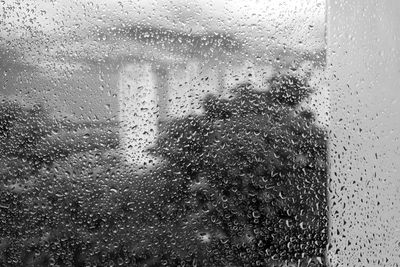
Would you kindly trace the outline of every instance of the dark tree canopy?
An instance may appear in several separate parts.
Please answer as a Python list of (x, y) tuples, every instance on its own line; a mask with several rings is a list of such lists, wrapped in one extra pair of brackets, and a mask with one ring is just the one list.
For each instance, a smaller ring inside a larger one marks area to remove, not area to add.
[(326, 132), (315, 124), (313, 114), (308, 110), (300, 111), (298, 106), (313, 92), (306, 81), (287, 75), (273, 77), (270, 81), (270, 90), (262, 92), (256, 91), (250, 83), (240, 85), (232, 89), (236, 96), (231, 99), (221, 99), (213, 95), (208, 95), (204, 101), (205, 114), (172, 120), (166, 125), (154, 151), (155, 155), (161, 155), (168, 160), (164, 168), (180, 173), (180, 176), (171, 176), (175, 184), (180, 184), (174, 194), (180, 195), (182, 207), (188, 214), (193, 213), (201, 223), (201, 231), (208, 236), (210, 251), (206, 258), (221, 264), (224, 259), (231, 259), (233, 263), (251, 264), (257, 261), (263, 262), (272, 257), (282, 260), (295, 260), (308, 257), (323, 256), (326, 244), (327, 227), (326, 208)]

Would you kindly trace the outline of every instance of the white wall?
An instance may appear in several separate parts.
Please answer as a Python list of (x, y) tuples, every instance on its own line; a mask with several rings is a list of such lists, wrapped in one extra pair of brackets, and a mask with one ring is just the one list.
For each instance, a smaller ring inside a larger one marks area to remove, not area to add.
[(330, 210), (331, 226), (330, 237), (332, 246), (329, 252), (332, 266), (398, 266), (400, 259), (400, 141), (400, 0), (363, 0), (341, 1), (329, 0), (328, 5), (328, 31), (327, 36), (328, 58), (328, 66), (330, 70), (331, 106), (331, 157)]

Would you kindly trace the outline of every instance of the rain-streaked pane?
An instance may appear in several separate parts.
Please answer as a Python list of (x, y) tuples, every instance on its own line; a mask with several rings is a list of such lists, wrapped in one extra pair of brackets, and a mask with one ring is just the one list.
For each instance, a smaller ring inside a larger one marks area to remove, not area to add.
[(326, 252), (328, 245), (328, 137), (330, 121), (328, 82), (325, 75), (326, 59), (325, 29), (326, 1), (227, 1), (113, 1), (15, 1), (1, 1), (0, 47), (0, 266), (320, 266), (326, 266)]

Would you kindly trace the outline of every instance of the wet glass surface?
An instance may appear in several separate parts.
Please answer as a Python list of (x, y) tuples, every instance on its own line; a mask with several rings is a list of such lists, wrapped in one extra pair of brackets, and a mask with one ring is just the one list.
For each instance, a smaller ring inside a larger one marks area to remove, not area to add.
[(0, 266), (312, 266), (324, 266), (328, 237), (327, 209), (329, 96), (325, 74), (325, 1), (273, 2), (251, 1), (70, 1), (3, 1), (0, 44)]

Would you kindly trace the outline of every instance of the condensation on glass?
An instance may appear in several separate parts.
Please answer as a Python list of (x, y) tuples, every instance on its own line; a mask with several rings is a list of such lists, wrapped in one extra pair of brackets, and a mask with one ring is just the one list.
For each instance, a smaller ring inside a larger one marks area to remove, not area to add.
[(0, 1), (0, 266), (325, 266), (328, 243), (328, 172), (329, 94), (324, 71), (326, 66), (325, 23), (326, 5), (325, 1), (165, 1)]

